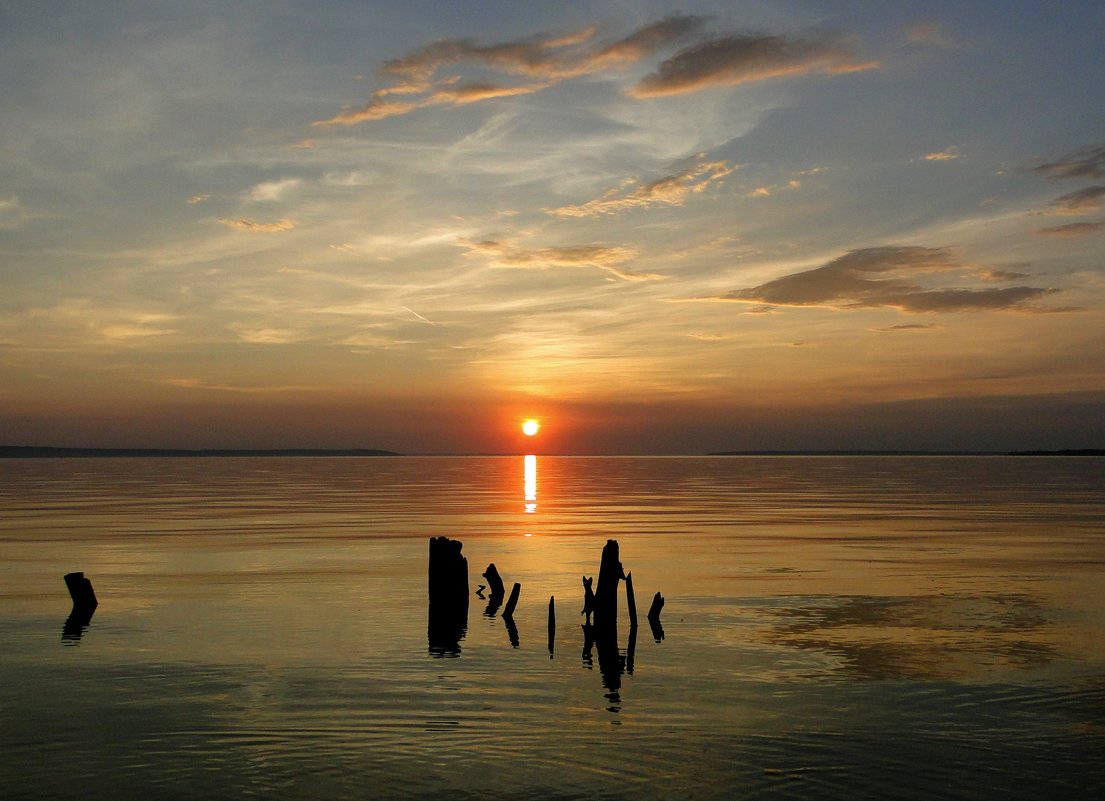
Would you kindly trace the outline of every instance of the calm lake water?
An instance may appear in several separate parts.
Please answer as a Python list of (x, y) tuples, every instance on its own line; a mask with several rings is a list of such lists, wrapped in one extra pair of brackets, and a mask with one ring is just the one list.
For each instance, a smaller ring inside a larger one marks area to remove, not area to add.
[[(883, 457), (541, 458), (515, 458), (77, 459), (0, 461), (0, 797), (7, 799), (251, 798), (280, 799), (845, 799), (1102, 798), (1105, 781), (1105, 460), (1094, 458)], [(453, 648), (431, 648), (427, 638), (427, 540), (442, 534), (462, 540), (473, 592), (488, 562), (522, 588), (512, 631), (473, 594), (464, 635)], [(601, 548), (610, 537), (619, 541), (623, 567), (631, 572), (642, 625), (632, 638), (622, 589), (617, 652), (584, 647), (581, 575), (597, 576)], [(71, 606), (62, 575), (83, 569), (101, 601), (89, 625), (63, 628)], [(666, 597), (659, 643), (643, 617), (657, 590)], [(549, 654), (549, 596), (555, 596), (555, 641)]]

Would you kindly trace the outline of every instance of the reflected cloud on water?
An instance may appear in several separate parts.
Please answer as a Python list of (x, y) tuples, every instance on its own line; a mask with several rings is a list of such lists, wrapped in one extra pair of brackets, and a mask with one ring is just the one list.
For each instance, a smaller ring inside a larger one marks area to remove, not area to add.
[(827, 596), (796, 599), (802, 604), (776, 611), (784, 618), (769, 635), (775, 643), (830, 656), (834, 665), (832, 670), (860, 680), (942, 680), (967, 678), (1000, 668), (1025, 669), (1043, 667), (1057, 658), (1059, 651), (1051, 639), (1054, 622), (1037, 601), (1024, 595), (867, 596)]

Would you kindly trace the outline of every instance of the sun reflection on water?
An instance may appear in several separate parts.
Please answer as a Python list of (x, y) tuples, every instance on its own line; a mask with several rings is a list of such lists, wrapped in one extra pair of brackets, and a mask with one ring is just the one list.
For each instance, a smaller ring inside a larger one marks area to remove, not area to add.
[(529, 514), (535, 513), (537, 508), (537, 459), (536, 455), (524, 455), (524, 486), (525, 512)]

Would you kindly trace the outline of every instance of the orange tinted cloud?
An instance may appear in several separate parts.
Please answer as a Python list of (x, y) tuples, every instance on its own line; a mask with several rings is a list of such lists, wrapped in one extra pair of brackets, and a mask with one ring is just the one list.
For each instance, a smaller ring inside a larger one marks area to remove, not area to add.
[(219, 219), (218, 222), (234, 229), (254, 233), (269, 233), (286, 231), (294, 228), (294, 223), (286, 219), (282, 219), (273, 223), (262, 223), (256, 222), (246, 219)]
[(630, 208), (657, 205), (683, 205), (688, 195), (703, 192), (711, 182), (719, 181), (736, 169), (723, 161), (701, 163), (674, 174), (641, 184), (636, 179), (632, 179), (619, 188), (610, 190), (600, 197), (579, 205), (572, 205), (549, 211), (554, 215), (570, 217), (586, 217), (613, 214)]

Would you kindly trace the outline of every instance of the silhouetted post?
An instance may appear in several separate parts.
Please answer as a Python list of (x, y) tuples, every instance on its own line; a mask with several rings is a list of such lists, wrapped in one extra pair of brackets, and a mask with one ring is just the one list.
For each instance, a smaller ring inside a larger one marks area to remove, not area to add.
[(554, 654), (555, 632), (555, 599), (551, 595), (548, 610), (548, 649), (551, 659)]
[(63, 577), (73, 602), (74, 609), (93, 610), (99, 605), (90, 580), (84, 576), (84, 572), (72, 572)]
[(655, 619), (658, 621), (662, 610), (665, 604), (665, 600), (660, 592), (656, 592), (647, 616), (650, 620)]
[(85, 628), (89, 625), (97, 606), (98, 602), (89, 579), (84, 576), (83, 572), (74, 572), (65, 575), (64, 580), (73, 602), (73, 606), (70, 614), (63, 625), (62, 636), (62, 642), (76, 641), (80, 639)]
[(443, 536), (429, 539), (428, 587), (429, 591), (428, 630), (429, 649), (432, 654), (440, 656), (456, 656), (460, 653), (459, 642), (466, 634), (469, 599), (467, 560), (461, 555), (462, 543)]
[(661, 642), (664, 638), (664, 630), (660, 621), (660, 614), (665, 602), (663, 597), (660, 592), (656, 592), (652, 604), (648, 613), (648, 619), (652, 633), (656, 642)]
[(508, 635), (512, 647), (518, 648), (520, 644), (518, 630), (512, 616), (504, 614), (502, 619), (503, 619)]
[(502, 614), (503, 618), (512, 618), (518, 599), (520, 592), (520, 583), (515, 582)]
[(490, 563), (482, 576), (488, 580), (488, 586), (491, 593), (493, 599), (496, 595), (501, 597), (505, 596), (505, 587), (494, 563)]
[(617, 615), (617, 594), (619, 581), (626, 578), (619, 559), (619, 547), (617, 541), (610, 539), (603, 548), (597, 587), (595, 594), (595, 624), (601, 627), (616, 627)]
[(632, 579), (632, 573), (630, 572), (625, 576), (627, 603), (631, 628), (635, 629), (638, 625), (637, 620), (637, 612), (635, 604), (635, 600)]
[(582, 579), (584, 590), (584, 607), (581, 613), (585, 618), (585, 624), (590, 625), (592, 622), (592, 615), (594, 611), (595, 597), (592, 587), (593, 579), (585, 576)]

